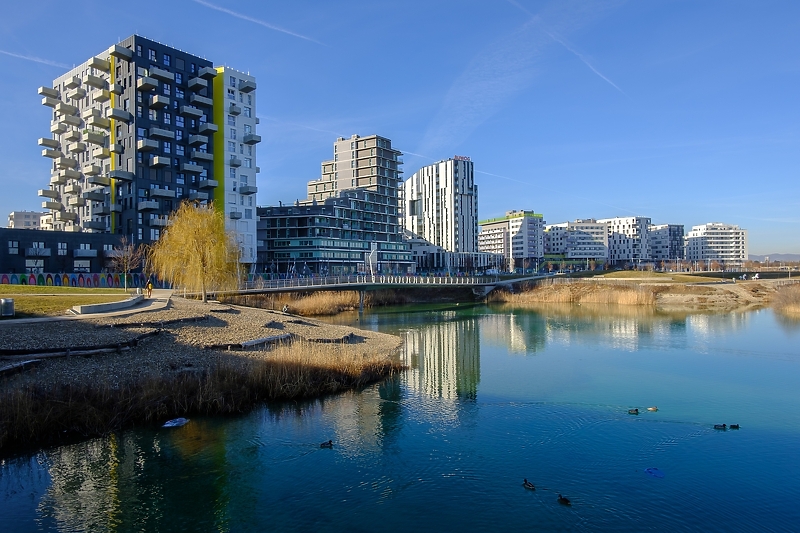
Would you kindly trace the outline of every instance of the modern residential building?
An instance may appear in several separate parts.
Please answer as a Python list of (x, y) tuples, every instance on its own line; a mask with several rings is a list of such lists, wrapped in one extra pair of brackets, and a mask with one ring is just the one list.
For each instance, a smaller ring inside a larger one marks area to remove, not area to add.
[(403, 183), (401, 223), (404, 229), (449, 252), (478, 252), (478, 189), (474, 182), (473, 163), (468, 157), (457, 156), (421, 168)]
[(416, 263), (417, 272), (426, 274), (435, 273), (460, 274), (479, 274), (492, 269), (497, 270), (504, 268), (505, 258), (504, 254), (490, 253), (478, 251), (474, 252), (451, 252), (431, 243), (420, 237), (404, 229), (404, 241), (409, 244), (412, 256)]
[(539, 262), (545, 253), (544, 240), (544, 224), (543, 215), (523, 210), (507, 211), (506, 216), (485, 220), (479, 222), (480, 232), (478, 236), (478, 249), (483, 252), (502, 254), (505, 258), (505, 267), (509, 272), (519, 268), (528, 269), (537, 269)]
[(608, 259), (611, 264), (638, 266), (643, 262), (649, 262), (651, 258), (649, 232), (651, 221), (649, 217), (634, 216), (636, 217), (619, 217), (597, 220), (597, 222), (607, 224), (609, 254)]
[(414, 272), (414, 263), (407, 243), (397, 231), (396, 216), (388, 213), (385, 197), (368, 189), (354, 189), (337, 192), (336, 196), (326, 198), (320, 203), (297, 203), (292, 206), (258, 207), (258, 273), (266, 273), (273, 276), (342, 275), (372, 272), (405, 274)]
[(108, 267), (108, 261), (112, 255), (112, 250), (119, 245), (121, 236), (109, 233), (82, 233), (62, 231), (48, 231), (2, 228), (0, 232), (0, 274), (25, 273), (98, 273)]
[(256, 146), (262, 138), (254, 132), (259, 121), (256, 115), (256, 82), (253, 76), (226, 66), (216, 68), (217, 75), (214, 79), (213, 121), (217, 128), (213, 135), (213, 161), (216, 186), (213, 197), (223, 199), (227, 228), (237, 236), (241, 257), (240, 262), (251, 264), (256, 262), (257, 254), (256, 176), (259, 171), (256, 162)]
[(679, 224), (662, 224), (660, 225), (651, 225), (649, 229), (650, 241), (651, 259), (657, 263), (683, 260), (685, 255), (684, 252), (684, 226)]
[(747, 230), (743, 229), (736, 225), (721, 223), (708, 223), (703, 225), (693, 226), (685, 238), (685, 257), (687, 261), (705, 263), (705, 268), (715, 268), (714, 263), (718, 263), (719, 268), (741, 267), (748, 258)]
[(45, 212), (23, 211), (13, 211), (8, 216), (8, 228), (27, 229), (40, 229), (41, 217), (45, 215)]
[(563, 259), (573, 261), (594, 261), (598, 263), (605, 263), (608, 259), (608, 235), (607, 224), (593, 219), (578, 219), (574, 221), (545, 226), (544, 232), (545, 254), (549, 256), (558, 256)]
[[(224, 140), (229, 133), (230, 97), (243, 108), (245, 99), (255, 100), (253, 77), (224, 68), (218, 69), (208, 60), (139, 36), (133, 35), (55, 79), (52, 87), (41, 87), (42, 103), (52, 109), (50, 136), (39, 139), (43, 156), (53, 159), (49, 188), (38, 191), (50, 213), (43, 218), (43, 228), (51, 230), (124, 234), (135, 243), (147, 243), (157, 240), (167, 223), (167, 218), (181, 200), (212, 201), (234, 221), (243, 211), (239, 194), (235, 211), (225, 196), (226, 190), (231, 190), (227, 159), (220, 164), (216, 159), (229, 157)], [(253, 122), (237, 118), (236, 135), (250, 127), (250, 137), (244, 134), (240, 143), (252, 147), (260, 140), (253, 129)], [(255, 185), (255, 170), (248, 176), (248, 185)], [(229, 87), (229, 77), (236, 75), (236, 87)], [(255, 221), (253, 217), (251, 238), (254, 242)], [(214, 81), (222, 71), (228, 78)], [(242, 260), (254, 255), (243, 250)]]

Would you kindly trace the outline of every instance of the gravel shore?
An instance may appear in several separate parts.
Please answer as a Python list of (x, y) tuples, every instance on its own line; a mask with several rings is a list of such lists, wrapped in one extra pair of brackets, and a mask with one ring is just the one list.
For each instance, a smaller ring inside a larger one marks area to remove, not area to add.
[[(34, 370), (0, 379), (0, 389), (19, 386), (34, 381), (38, 384), (82, 384), (103, 383), (112, 387), (144, 377), (174, 373), (205, 371), (221, 363), (236, 364), (270, 357), (270, 349), (235, 351), (203, 348), (210, 345), (233, 344), (290, 333), (303, 339), (332, 340), (342, 339), (346, 335), (353, 335), (353, 342), (346, 344), (339, 342), (317, 345), (334, 353), (343, 351), (352, 356), (393, 356), (400, 345), (400, 339), (394, 336), (345, 326), (332, 325), (312, 319), (266, 310), (211, 303), (205, 303), (173, 297), (165, 309), (140, 312), (124, 316), (22, 324), (6, 323), (0, 325), (0, 346), (6, 349), (76, 348), (97, 345), (124, 343), (144, 334), (159, 330), (159, 334), (142, 339), (138, 345), (127, 351), (94, 355), (90, 357), (74, 356), (46, 359)], [(197, 322), (166, 323), (174, 319), (198, 318)], [(15, 361), (0, 357), (0, 367)]]

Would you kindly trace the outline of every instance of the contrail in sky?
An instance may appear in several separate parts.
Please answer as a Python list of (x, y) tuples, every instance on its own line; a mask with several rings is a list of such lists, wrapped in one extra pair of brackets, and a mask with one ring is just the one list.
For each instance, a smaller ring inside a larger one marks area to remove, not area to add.
[(70, 68), (70, 66), (65, 64), (45, 59), (40, 58), (33, 56), (28, 56), (10, 52), (2, 50), (0, 50), (0, 53), (13, 57), (43, 64), (50, 66), (61, 68)]
[(195, 2), (207, 7), (230, 15), (238, 18), (258, 24), (272, 30), (280, 32), (319, 44), (325, 46), (324, 44), (312, 38), (291, 31), (269, 23), (265, 21), (213, 4), (204, 0), (192, 0)]

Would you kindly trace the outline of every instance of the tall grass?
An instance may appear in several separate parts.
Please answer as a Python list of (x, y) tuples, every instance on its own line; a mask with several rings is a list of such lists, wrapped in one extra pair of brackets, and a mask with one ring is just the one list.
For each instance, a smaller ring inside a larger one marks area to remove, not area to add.
[(624, 305), (654, 305), (656, 301), (656, 294), (650, 287), (618, 285), (609, 285), (581, 282), (567, 283), (535, 286), (531, 289), (520, 293), (511, 293), (504, 291), (495, 291), (489, 295), (489, 301), (517, 304), (538, 303), (562, 304), (569, 303), (605, 304)]
[[(282, 310), (284, 305), (288, 306), (289, 313), (305, 316), (330, 316), (345, 311), (357, 310), (359, 306), (359, 291), (319, 291), (307, 293), (298, 292), (292, 293), (265, 294), (236, 296), (220, 296), (220, 300), (235, 304), (275, 310)], [(365, 292), (364, 304), (366, 308), (373, 307), (409, 303), (413, 301), (413, 295), (394, 290), (381, 290)]]
[(780, 287), (773, 297), (772, 302), (773, 307), (779, 311), (787, 314), (796, 315), (800, 315), (800, 284), (794, 284)]
[(382, 355), (354, 355), (341, 345), (322, 345), (300, 343), (277, 348), (264, 358), (232, 355), (206, 370), (151, 375), (139, 381), (128, 381), (117, 387), (106, 383), (64, 383), (45, 385), (32, 380), (21, 381), (19, 386), (9, 387), (7, 382), (0, 396), (0, 452), (101, 435), (138, 424), (153, 424), (178, 416), (244, 412), (263, 401), (307, 398), (360, 387), (383, 378), (402, 369), (401, 365)]

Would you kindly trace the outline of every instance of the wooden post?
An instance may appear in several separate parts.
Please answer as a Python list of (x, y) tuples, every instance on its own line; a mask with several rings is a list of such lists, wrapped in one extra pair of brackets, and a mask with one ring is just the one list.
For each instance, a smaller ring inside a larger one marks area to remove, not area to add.
[(364, 306), (364, 291), (362, 290), (360, 291), (359, 292), (359, 315), (363, 314)]

